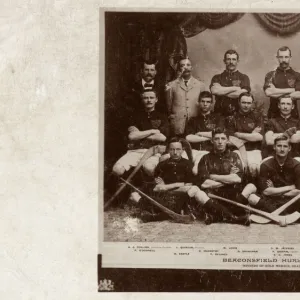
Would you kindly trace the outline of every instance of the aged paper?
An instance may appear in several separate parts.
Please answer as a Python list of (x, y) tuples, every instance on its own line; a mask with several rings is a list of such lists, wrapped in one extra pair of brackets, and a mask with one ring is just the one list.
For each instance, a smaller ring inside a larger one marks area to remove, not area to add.
[[(166, 1), (111, 1), (85, 0), (39, 1), (3, 0), (0, 5), (1, 9), (0, 27), (1, 71), (1, 165), (2, 192), (1, 197), (1, 283), (0, 294), (1, 299), (138, 299), (170, 298), (170, 295), (136, 294), (99, 294), (97, 279), (97, 254), (101, 252), (98, 241), (103, 239), (102, 230), (98, 225), (98, 219), (103, 218), (98, 203), (98, 182), (101, 188), (101, 158), (103, 143), (103, 76), (103, 45), (99, 47), (99, 6), (140, 7), (163, 7), (185, 9), (193, 9), (200, 4), (195, 1)], [(217, 9), (228, 7), (238, 9), (260, 9), (265, 3), (255, 1), (251, 4), (244, 2), (221, 1), (217, 4)], [(200, 298), (220, 299), (232, 299), (233, 295), (211, 294), (202, 294)], [(201, 1), (201, 7), (210, 9), (212, 5), (210, 1)], [(252, 300), (253, 294), (234, 296)], [(183, 295), (187, 299), (199, 298), (197, 294)], [(286, 8), (287, 2), (281, 1), (277, 8)], [(284, 295), (288, 299), (296, 299), (297, 295)], [(256, 299), (265, 299), (267, 295), (256, 295)], [(268, 295), (274, 299), (279, 299), (283, 295)], [(178, 294), (171, 297), (181, 299), (182, 295)], [(296, 1), (291, 1), (293, 8)]]

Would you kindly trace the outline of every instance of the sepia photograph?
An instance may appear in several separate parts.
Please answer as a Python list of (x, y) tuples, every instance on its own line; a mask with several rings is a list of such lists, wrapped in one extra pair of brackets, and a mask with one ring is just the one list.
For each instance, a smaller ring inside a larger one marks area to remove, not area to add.
[[(155, 278), (155, 268), (197, 269), (198, 275), (207, 276), (199, 269), (300, 270), (300, 104), (300, 57), (297, 53), (300, 30), (300, 14), (293, 13), (205, 12), (122, 11), (106, 10), (104, 14), (104, 75), (100, 79), (104, 88), (104, 154), (103, 179), (100, 197), (101, 222), (103, 237), (99, 242), (104, 250), (98, 255), (100, 269), (104, 260), (109, 267), (134, 268), (151, 268)], [(105, 279), (100, 282), (109, 290), (114, 290), (114, 283)], [(266, 275), (261, 273), (260, 280), (266, 280)]]
[(104, 240), (116, 242), (167, 242), (298, 243), (300, 239), (299, 231), (300, 179), (300, 125), (297, 101), (300, 97), (300, 59), (297, 55), (300, 21), (299, 14), (203, 13), (105, 12), (105, 95)]

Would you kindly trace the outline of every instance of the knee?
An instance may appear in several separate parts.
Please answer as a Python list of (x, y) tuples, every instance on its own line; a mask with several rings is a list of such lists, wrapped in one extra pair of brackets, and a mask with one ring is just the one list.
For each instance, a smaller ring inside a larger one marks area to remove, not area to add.
[(126, 171), (124, 166), (118, 163), (116, 163), (113, 167), (112, 171), (115, 175), (120, 176), (122, 176), (125, 172)]
[(207, 194), (203, 191), (198, 188), (198, 189), (195, 193), (194, 197), (197, 202), (203, 205), (209, 200), (209, 198)]
[(200, 189), (196, 186), (191, 186), (191, 187), (187, 192), (188, 196), (191, 197), (195, 197), (196, 194), (200, 192)]
[(245, 198), (249, 199), (247, 198), (252, 194), (256, 193), (257, 189), (255, 185), (251, 183), (247, 184), (243, 190), (242, 194)]
[(143, 168), (145, 172), (148, 176), (154, 176), (155, 169), (157, 165), (158, 164), (151, 161), (149, 162), (145, 162), (145, 165), (144, 163)]

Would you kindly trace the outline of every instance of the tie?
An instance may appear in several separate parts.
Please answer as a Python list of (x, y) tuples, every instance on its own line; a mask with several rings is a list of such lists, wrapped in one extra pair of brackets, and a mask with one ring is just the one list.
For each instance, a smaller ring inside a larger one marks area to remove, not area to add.
[(188, 84), (188, 80), (184, 80), (184, 82), (187, 88)]
[(152, 88), (153, 86), (153, 84), (145, 83), (144, 86), (144, 88)]

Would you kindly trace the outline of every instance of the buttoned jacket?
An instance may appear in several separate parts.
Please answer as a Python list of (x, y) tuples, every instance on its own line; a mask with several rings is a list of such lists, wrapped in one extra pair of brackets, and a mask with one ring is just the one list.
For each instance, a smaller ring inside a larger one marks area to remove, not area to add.
[(178, 78), (171, 82), (166, 85), (166, 98), (167, 108), (169, 116), (171, 126), (175, 134), (182, 134), (184, 133), (187, 120), (198, 115), (198, 101), (200, 93), (205, 90), (204, 83), (200, 81), (193, 77), (191, 77), (188, 83), (188, 86), (186, 86), (182, 78)]

